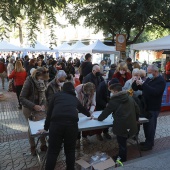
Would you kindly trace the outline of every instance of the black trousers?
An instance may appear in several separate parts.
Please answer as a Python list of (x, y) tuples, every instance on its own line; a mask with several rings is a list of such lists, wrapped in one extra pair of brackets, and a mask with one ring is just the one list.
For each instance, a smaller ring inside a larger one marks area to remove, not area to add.
[(122, 161), (126, 161), (127, 159), (127, 138), (125, 137), (119, 136), (115, 136), (117, 137), (117, 141), (119, 146), (119, 152), (118, 156), (120, 157)]
[(64, 151), (66, 156), (66, 160), (67, 170), (75, 170), (74, 165), (75, 167), (75, 151), (76, 141), (78, 133), (78, 124), (67, 121), (65, 122), (53, 122), (50, 124), (49, 135), (49, 149), (48, 149), (46, 165), (45, 169), (48, 170), (54, 170), (56, 163), (57, 159), (59, 155), (62, 143), (64, 142)]
[(20, 102), (19, 98), (23, 85), (18, 85), (20, 86), (15, 86), (16, 88), (16, 93), (19, 104), (20, 105), (21, 105)]

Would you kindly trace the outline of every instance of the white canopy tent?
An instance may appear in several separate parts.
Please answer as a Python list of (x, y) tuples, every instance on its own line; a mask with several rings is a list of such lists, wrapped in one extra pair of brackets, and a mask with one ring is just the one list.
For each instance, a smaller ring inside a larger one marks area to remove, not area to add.
[(152, 41), (141, 43), (136, 44), (132, 44), (130, 47), (131, 50), (169, 50), (170, 48), (170, 35), (167, 36), (153, 41)]
[(104, 44), (99, 40), (96, 41), (96, 42), (92, 44), (85, 47), (79, 48), (76, 49), (76, 52), (79, 53), (96, 53), (111, 54), (119, 54), (119, 52), (115, 50), (115, 47), (110, 47)]
[(56, 48), (59, 52), (64, 52), (62, 50), (70, 48), (71, 46), (65, 42)]
[(46, 51), (51, 51), (51, 49), (43, 45), (39, 42), (37, 41), (34, 47), (23, 48), (26, 50), (24, 51), (34, 51), (32, 52), (39, 51), (43, 51), (48, 52)]
[(8, 43), (8, 42), (3, 40), (3, 41), (0, 42), (0, 51), (24, 51), (24, 49), (18, 46), (16, 46), (12, 44)]
[(62, 52), (71, 53), (75, 53), (78, 51), (76, 49), (84, 47), (85, 47), (87, 46), (80, 41), (77, 41), (76, 43), (69, 47), (64, 48), (61, 50)]

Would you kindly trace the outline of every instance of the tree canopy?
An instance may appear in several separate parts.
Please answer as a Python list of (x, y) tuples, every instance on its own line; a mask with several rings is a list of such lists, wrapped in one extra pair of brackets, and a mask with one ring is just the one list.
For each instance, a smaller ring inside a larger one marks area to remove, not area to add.
[(140, 36), (146, 28), (152, 25), (170, 29), (170, 24), (169, 20), (170, 10), (169, 8), (170, 0), (162, 0), (164, 1), (156, 0), (104, 0), (106, 1), (100, 0), (82, 0), (81, 3), (74, 4), (68, 6), (65, 10), (66, 15), (70, 22), (70, 23), (75, 25), (79, 23), (79, 18), (84, 17), (84, 25), (88, 27), (93, 27), (97, 33), (100, 30), (102, 30), (106, 36), (106, 37), (111, 35), (113, 43), (115, 42), (115, 35), (118, 33), (126, 33), (127, 37), (127, 45), (134, 43), (138, 40)]
[(63, 10), (69, 22), (74, 25), (78, 24), (80, 18), (84, 18), (84, 26), (89, 27), (95, 28), (96, 33), (101, 30), (104, 32), (105, 37), (110, 37), (115, 44), (115, 35), (118, 33), (125, 33), (127, 36), (127, 45), (134, 43), (140, 40), (142, 36), (147, 38), (147, 36), (151, 31), (155, 31), (161, 34), (161, 32), (168, 32), (170, 29), (170, 0), (103, 0), (0, 0), (0, 38), (8, 37), (10, 31), (12, 27), (16, 27), (20, 29), (20, 34), (22, 34), (22, 24), (26, 27), (28, 39), (32, 45), (37, 39), (36, 32), (42, 29), (39, 23), (45, 20), (45, 24), (50, 28), (50, 36), (53, 41), (57, 38), (54, 33), (55, 25), (60, 25), (57, 21), (55, 14)]
[(37, 39), (36, 31), (40, 31), (39, 22), (41, 22), (43, 16), (46, 21), (46, 23), (49, 27), (51, 30), (50, 35), (52, 38), (56, 38), (53, 32), (53, 26), (57, 24), (58, 24), (56, 18), (55, 14), (60, 11), (66, 6), (67, 2), (67, 0), (1, 0), (0, 3), (0, 36), (1, 38), (8, 37), (8, 33), (10, 32), (11, 28), (12, 27), (16, 27), (20, 24), (19, 21), (24, 20), (27, 30), (27, 36), (31, 43), (33, 44)]

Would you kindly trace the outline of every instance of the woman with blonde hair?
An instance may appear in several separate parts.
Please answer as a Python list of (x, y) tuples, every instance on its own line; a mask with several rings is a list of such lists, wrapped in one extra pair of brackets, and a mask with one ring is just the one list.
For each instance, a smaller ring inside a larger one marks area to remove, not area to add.
[(122, 63), (119, 63), (117, 67), (116, 72), (113, 76), (112, 78), (117, 78), (118, 79), (120, 84), (123, 86), (124, 86), (125, 82), (130, 79), (132, 78), (130, 77), (132, 77), (130, 72), (129, 72), (127, 64), (124, 62), (120, 62)]
[(134, 62), (133, 65), (133, 69), (137, 68), (140, 69), (140, 66), (138, 62)]
[[(22, 106), (22, 110), (25, 117), (28, 122), (28, 118), (32, 120), (33, 121), (35, 121), (43, 119), (46, 117), (46, 103), (45, 90), (46, 90), (49, 77), (49, 73), (47, 68), (43, 67), (42, 67), (32, 70), (31, 76), (28, 76), (24, 84), (20, 95), (20, 99)], [(35, 142), (34, 138), (30, 136), (30, 132), (28, 131), (29, 136), (29, 140), (31, 148), (30, 147), (32, 156), (33, 155), (36, 155), (36, 151)], [(45, 138), (46, 137), (42, 137), (40, 138), (41, 144), (40, 148), (41, 150), (42, 151), (46, 151), (47, 149)]]
[[(82, 84), (78, 85), (75, 89), (77, 97), (82, 105), (89, 111), (91, 115), (94, 111), (96, 106), (96, 92), (95, 85), (93, 83), (89, 82), (85, 84)], [(90, 136), (96, 134), (98, 139), (99, 139), (98, 136), (100, 136), (102, 132), (102, 130), (93, 130), (91, 131), (84, 131), (82, 132), (83, 142), (87, 144), (88, 142), (89, 144), (89, 141), (87, 137), (89, 134)], [(78, 148), (80, 144), (80, 140), (81, 136), (79, 132), (77, 143), (77, 145)]]
[(20, 60), (16, 61), (14, 69), (10, 75), (7, 77), (10, 79), (12, 79), (13, 77), (14, 81), (14, 85), (16, 89), (16, 94), (18, 99), (19, 105), (18, 109), (19, 108), (20, 109), (22, 108), (19, 98), (22, 88), (27, 76), (26, 70), (24, 69)]

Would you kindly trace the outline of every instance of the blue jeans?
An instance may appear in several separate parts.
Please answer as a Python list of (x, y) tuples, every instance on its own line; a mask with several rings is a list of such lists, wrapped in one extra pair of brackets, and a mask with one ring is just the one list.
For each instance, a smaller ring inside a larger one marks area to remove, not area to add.
[(145, 139), (146, 145), (146, 146), (150, 147), (154, 146), (154, 139), (156, 130), (157, 122), (157, 118), (159, 114), (160, 111), (148, 111), (151, 113), (152, 117), (150, 118), (148, 123), (144, 123), (143, 125), (146, 141)]

